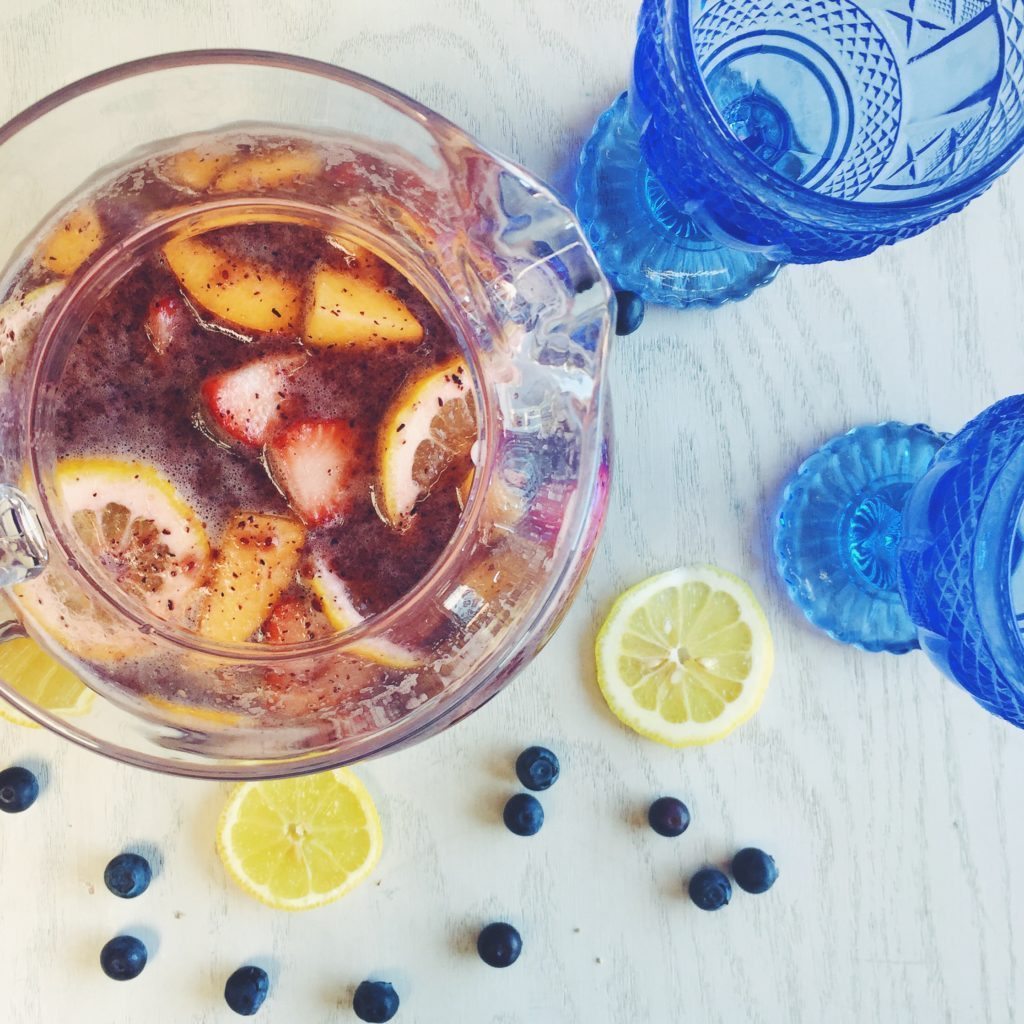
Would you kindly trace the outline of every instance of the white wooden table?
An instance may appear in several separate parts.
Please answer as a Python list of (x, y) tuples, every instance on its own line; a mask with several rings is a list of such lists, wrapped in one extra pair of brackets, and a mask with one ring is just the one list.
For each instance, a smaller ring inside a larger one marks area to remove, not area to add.
[[(221, 1000), (224, 977), (252, 959), (270, 968), (273, 990), (259, 1020), (312, 1024), (349, 1021), (352, 986), (368, 975), (392, 979), (403, 998), (398, 1021), (539, 1024), (663, 1022), (1008, 1022), (1023, 1017), (1024, 985), (1024, 735), (984, 713), (919, 655), (898, 659), (849, 651), (812, 632), (786, 603), (770, 566), (767, 515), (785, 475), (823, 439), (856, 423), (894, 417), (952, 429), (1024, 380), (1024, 169), (934, 232), (858, 263), (786, 270), (769, 290), (712, 314), (651, 311), (641, 332), (616, 344), (612, 368), (617, 417), (615, 489), (607, 529), (586, 586), (554, 641), (506, 692), (467, 723), (417, 748), (360, 769), (382, 808), (387, 848), (373, 880), (337, 905), (297, 916), (267, 910), (233, 887), (220, 867), (212, 841), (226, 786), (168, 779), (118, 766), (41, 733), (0, 724), (0, 762), (42, 766), (47, 789), (31, 812), (0, 821), (0, 1021), (177, 1024), (236, 1020)], [(164, 50), (223, 45), (280, 49), (334, 61), (383, 80), (434, 107), (542, 175), (561, 182), (594, 118), (624, 85), (635, 0), (345, 0), (9, 0), (0, 7), (0, 120), (69, 80), (119, 61)], [(765, 600), (777, 639), (777, 673), (760, 715), (729, 740), (706, 749), (675, 753), (629, 734), (606, 711), (595, 685), (590, 655), (595, 628), (616, 592), (654, 571), (709, 560), (745, 575)], [(769, 896), (736, 895), (727, 910), (709, 916), (687, 902), (683, 878), (753, 842), (775, 853), (782, 877)], [(544, 799), (548, 823), (535, 839), (516, 839), (499, 822), (517, 751), (542, 741), (562, 755), (563, 777)], [(159, 874), (148, 894), (128, 904), (106, 894), (101, 875), (108, 856), (134, 843), (158, 851)], [(100, 974), (97, 951), (108, 937), (128, 928), (148, 940), (152, 962), (138, 981), (117, 985)], [(472, 950), (477, 927), (495, 917), (519, 923), (526, 948), (509, 971), (486, 969)], [(641, 824), (648, 801), (675, 792), (690, 804), (694, 824), (679, 841), (663, 840)]]

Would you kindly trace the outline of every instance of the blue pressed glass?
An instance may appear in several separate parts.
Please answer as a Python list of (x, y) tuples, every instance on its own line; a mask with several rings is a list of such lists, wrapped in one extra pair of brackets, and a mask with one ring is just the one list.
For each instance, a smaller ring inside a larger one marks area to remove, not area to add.
[(1024, 0), (643, 0), (631, 89), (602, 116), (582, 156), (577, 185), (577, 209), (600, 258), (617, 285), (677, 307), (740, 298), (772, 278), (780, 262), (811, 263), (856, 257), (925, 230), (966, 205), (1011, 164), (1024, 143)]
[(858, 429), (829, 442), (803, 464), (786, 488), (776, 527), (775, 546), (778, 566), (791, 596), (812, 622), (840, 640), (872, 650), (906, 651), (920, 645), (938, 666), (988, 710), (1024, 728), (1024, 397), (1016, 395), (990, 407), (949, 441), (924, 427), (892, 423)]

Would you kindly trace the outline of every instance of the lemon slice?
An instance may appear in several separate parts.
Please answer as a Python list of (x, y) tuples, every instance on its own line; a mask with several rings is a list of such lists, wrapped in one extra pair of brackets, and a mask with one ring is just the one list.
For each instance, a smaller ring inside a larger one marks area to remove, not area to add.
[[(69, 670), (56, 661), (31, 639), (19, 638), (0, 644), (0, 676), (11, 688), (40, 708), (63, 716), (84, 714), (89, 711), (95, 698), (95, 693), (87, 687)], [(0, 700), (0, 718), (28, 727), (38, 727), (38, 724), (4, 700)]]
[[(136, 461), (102, 457), (61, 460), (54, 473), (54, 489), (85, 546), (92, 550), (104, 571), (125, 591), (139, 598), (156, 616), (187, 623), (211, 554), (203, 524), (170, 483), (152, 467)], [(154, 644), (128, 620), (118, 617), (101, 601), (93, 597), (66, 566), (53, 560), (41, 576), (12, 588), (22, 611), (40, 628), (75, 655), (95, 661), (115, 661), (152, 653)], [(21, 489), (33, 496), (31, 479), (25, 478)]]
[(5, 378), (10, 379), (22, 367), (35, 341), (43, 317), (51, 304), (65, 287), (65, 281), (56, 281), (34, 289), (23, 296), (15, 296), (0, 305), (0, 354)]
[(232, 793), (222, 814), (217, 839), (218, 852), (229, 874), (246, 891), (271, 907), (288, 910), (310, 909), (338, 899), (366, 878), (379, 860), (383, 843), (380, 823), (373, 800), (361, 781), (349, 769), (338, 770), (287, 780), (240, 783)]
[(205, 572), (211, 555), (203, 523), (167, 479), (149, 464), (113, 458), (83, 458), (61, 460), (54, 474), (56, 491), (83, 543), (122, 588), (141, 600), (157, 617), (180, 621), (188, 607), (188, 602)]
[(247, 718), (240, 714), (218, 708), (194, 705), (189, 705), (153, 695), (145, 695), (144, 700), (167, 720), (184, 727), (200, 728), (211, 725), (236, 727), (245, 724)]
[[(363, 621), (363, 617), (356, 608), (345, 584), (330, 568), (326, 560), (317, 553), (311, 560), (312, 574), (308, 581), (311, 589), (321, 602), (324, 613), (333, 628), (342, 633)], [(409, 670), (418, 667), (420, 660), (412, 651), (384, 638), (370, 638), (348, 646), (348, 651), (368, 661), (387, 667)]]
[(721, 739), (750, 717), (759, 707), (773, 670), (773, 645), (767, 619), (753, 592), (742, 580), (718, 568), (707, 566), (677, 569), (651, 578), (626, 591), (616, 602), (596, 639), (597, 679), (609, 707), (622, 722), (646, 737), (676, 747), (705, 744)]
[(393, 403), (380, 428), (378, 456), (379, 466), (379, 489), (376, 497), (378, 509), (385, 520), (396, 529), (406, 530), (417, 503), (425, 497), (445, 472), (457, 459), (468, 458), (477, 434), (475, 403), (468, 368), (464, 362), (454, 361), (415, 380), (403, 389)]

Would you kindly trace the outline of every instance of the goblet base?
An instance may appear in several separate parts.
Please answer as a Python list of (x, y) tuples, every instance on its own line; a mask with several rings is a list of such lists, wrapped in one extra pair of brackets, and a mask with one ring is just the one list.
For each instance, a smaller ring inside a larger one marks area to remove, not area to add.
[(780, 265), (762, 254), (728, 247), (709, 237), (689, 214), (673, 203), (643, 158), (638, 131), (629, 115), (627, 95), (623, 94), (600, 118), (582, 152), (576, 183), (576, 211), (605, 272), (618, 288), (635, 291), (648, 302), (682, 308), (719, 305), (744, 298), (773, 279)]
[(831, 440), (806, 460), (785, 489), (776, 525), (775, 552), (778, 568), (793, 601), (803, 610), (809, 621), (835, 639), (871, 651), (904, 653), (919, 647), (917, 630), (906, 609), (898, 587), (897, 549), (901, 533), (903, 507), (911, 488), (924, 475), (947, 438), (925, 426), (890, 422), (856, 429)]

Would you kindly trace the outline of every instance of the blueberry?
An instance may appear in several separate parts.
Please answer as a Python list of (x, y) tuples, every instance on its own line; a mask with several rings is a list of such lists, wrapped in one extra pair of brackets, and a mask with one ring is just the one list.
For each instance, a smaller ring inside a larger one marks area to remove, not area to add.
[(635, 291), (621, 290), (615, 293), (617, 309), (616, 328), (616, 335), (625, 336), (633, 333), (641, 326), (645, 313), (645, 302)]
[(679, 799), (672, 797), (662, 797), (655, 800), (651, 805), (648, 812), (648, 820), (652, 829), (660, 835), (666, 837), (676, 837), (685, 832), (690, 823), (690, 813), (686, 805)]
[(520, 956), (522, 949), (522, 940), (519, 931), (508, 923), (496, 922), (488, 925), (480, 932), (477, 941), (477, 950), (482, 960), (491, 967), (502, 968), (512, 965)]
[(392, 1019), (398, 1012), (400, 1000), (393, 986), (389, 982), (367, 980), (360, 983), (356, 989), (353, 1000), (353, 1010), (359, 1019), (370, 1024), (382, 1024)]
[(689, 894), (692, 901), (702, 910), (711, 911), (719, 910), (729, 903), (732, 894), (731, 885), (727, 877), (720, 870), (708, 867), (700, 870), (692, 877), (689, 883)]
[(574, 290), (577, 294), (581, 294), (592, 288), (596, 283), (596, 278), (588, 272), (584, 271), (575, 281), (573, 285)]
[(114, 857), (108, 864), (104, 872), (104, 882), (109, 891), (116, 896), (127, 899), (134, 898), (142, 894), (148, 887), (152, 878), (152, 872), (149, 862), (142, 856), (132, 853), (123, 853)]
[(105, 944), (100, 953), (100, 963), (105, 974), (111, 979), (121, 981), (134, 979), (140, 974), (146, 965), (148, 957), (146, 946), (141, 940), (133, 936), (121, 935), (112, 939)]
[(515, 768), (518, 779), (528, 790), (541, 791), (548, 789), (557, 781), (560, 771), (560, 765), (557, 757), (551, 750), (538, 746), (532, 746), (523, 751), (516, 760)]
[(225, 984), (224, 997), (229, 1007), (238, 1015), (251, 1016), (257, 1012), (265, 1000), (269, 990), (269, 978), (266, 971), (256, 966), (248, 965), (239, 968), (232, 973)]
[(531, 836), (536, 834), (543, 825), (544, 815), (542, 805), (534, 796), (524, 793), (520, 793), (511, 797), (505, 805), (503, 816), (504, 823), (509, 830), (520, 836)]
[(735, 855), (732, 862), (732, 871), (738, 885), (748, 893), (760, 894), (769, 890), (778, 878), (778, 871), (774, 859), (762, 850), (755, 848), (743, 848)]
[(29, 769), (19, 766), (11, 766), (0, 773), (0, 810), (9, 813), (19, 813), (29, 808), (35, 801), (39, 792), (38, 779)]

